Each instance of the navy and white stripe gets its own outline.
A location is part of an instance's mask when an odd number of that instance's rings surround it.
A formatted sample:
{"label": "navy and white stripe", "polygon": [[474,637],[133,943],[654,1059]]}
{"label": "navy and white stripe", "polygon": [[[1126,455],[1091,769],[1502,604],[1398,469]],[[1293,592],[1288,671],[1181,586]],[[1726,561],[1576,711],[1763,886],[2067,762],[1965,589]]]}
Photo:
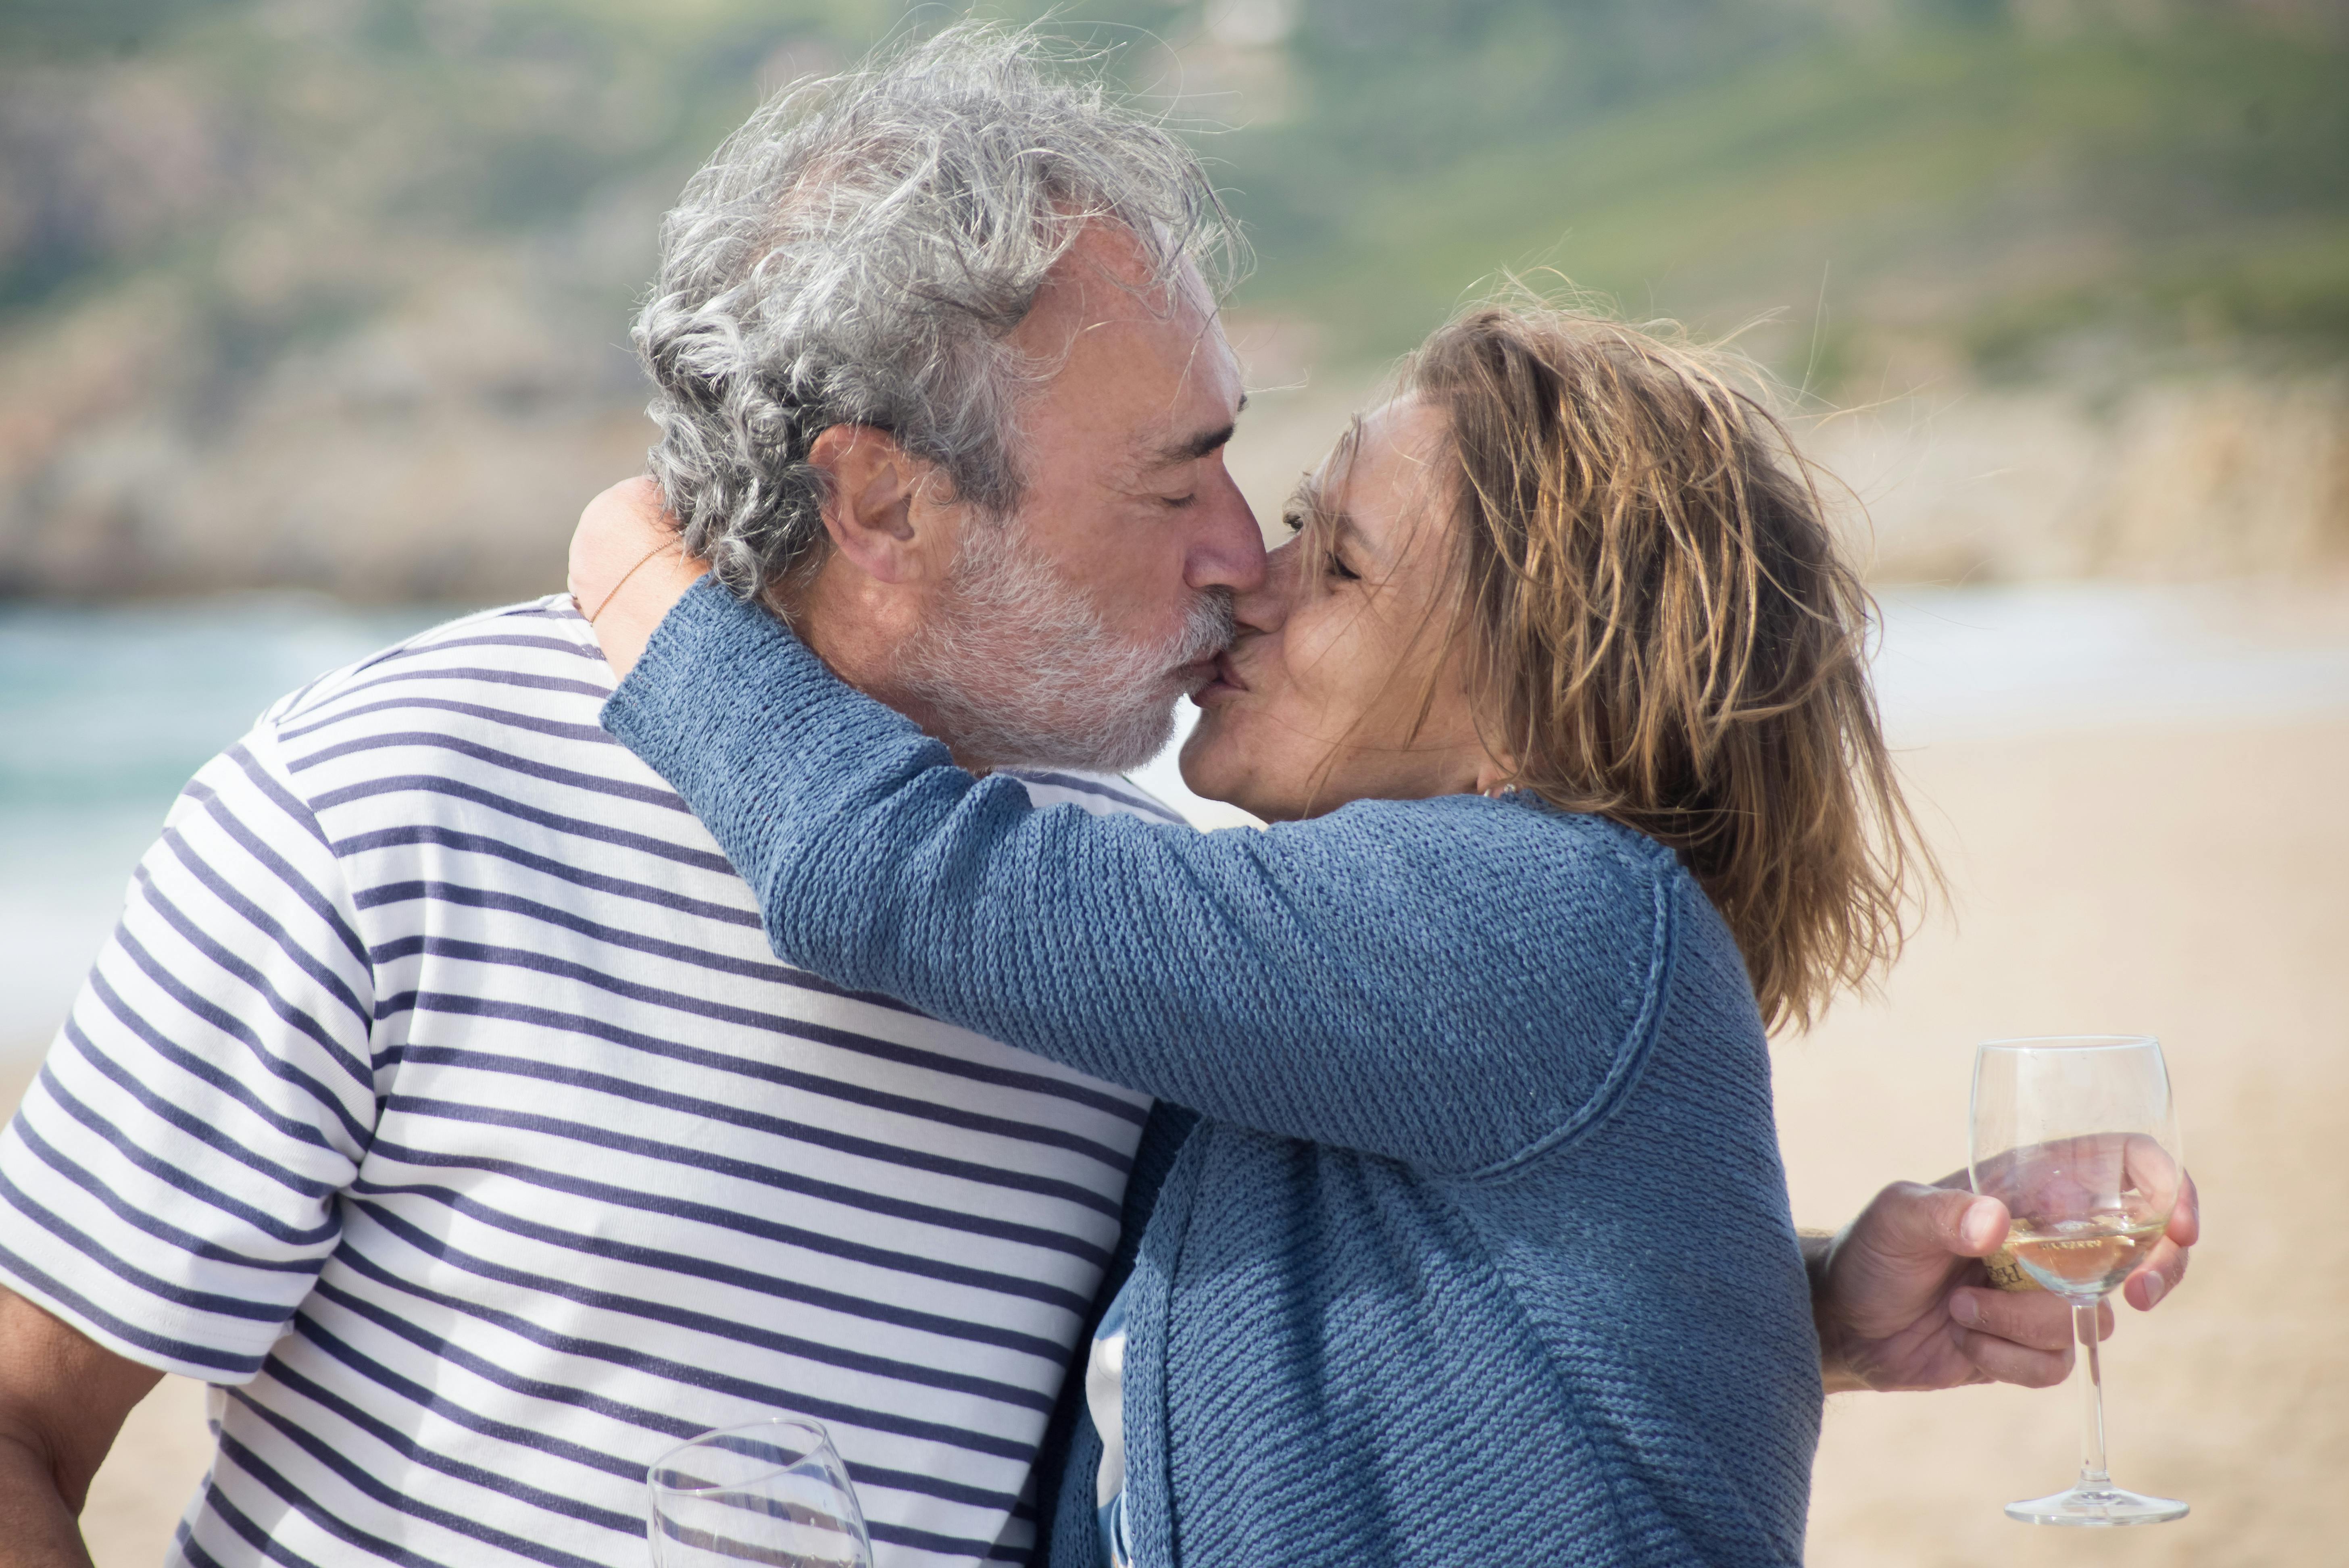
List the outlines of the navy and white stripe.
{"label": "navy and white stripe", "polygon": [[[777,964],[766,949],[751,895],[672,791],[597,724],[611,675],[567,601],[554,599],[454,623],[289,696],[191,783],[135,878],[125,913],[0,1150],[0,1278],[125,1356],[214,1383],[220,1456],[180,1535],[185,1563],[642,1564],[644,1471],[684,1437],[789,1409],[825,1422],[853,1471],[884,1565],[1019,1559],[1033,1535],[1027,1473],[1115,1234],[1143,1099]],[[1164,814],[1121,782],[1051,774],[1030,782],[1039,802]]]}

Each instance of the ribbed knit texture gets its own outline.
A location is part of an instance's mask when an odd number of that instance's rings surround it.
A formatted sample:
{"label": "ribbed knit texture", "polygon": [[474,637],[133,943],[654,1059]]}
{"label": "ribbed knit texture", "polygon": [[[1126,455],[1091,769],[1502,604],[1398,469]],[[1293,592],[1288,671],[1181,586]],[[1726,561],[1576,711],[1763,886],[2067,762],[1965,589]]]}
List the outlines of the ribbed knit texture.
{"label": "ribbed knit texture", "polygon": [[[1734,944],[1700,890],[1667,851],[1618,826],[1515,798],[1357,802],[1317,821],[1213,834],[1032,806],[1013,780],[974,780],[907,720],[843,685],[768,615],[705,583],[687,594],[605,711],[605,724],[682,792],[761,900],[771,942],[786,961],[1202,1113],[1169,1169],[1133,1257],[1125,1394],[1128,1510],[1141,1562],[1211,1568],[1456,1563],[1797,1563],[1821,1401],[1814,1330],[1773,1129],[1765,1040]],[[1089,1436],[1079,1424],[1061,1485],[1090,1493]],[[1051,1562],[1092,1566],[1091,1532],[1058,1530]]]}

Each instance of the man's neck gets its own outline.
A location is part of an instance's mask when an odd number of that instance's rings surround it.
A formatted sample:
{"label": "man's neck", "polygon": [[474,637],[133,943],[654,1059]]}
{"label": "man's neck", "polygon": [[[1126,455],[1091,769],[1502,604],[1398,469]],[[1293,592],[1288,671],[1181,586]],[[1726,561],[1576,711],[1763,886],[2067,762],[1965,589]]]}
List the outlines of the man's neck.
{"label": "man's neck", "polygon": [[898,711],[949,748],[957,765],[982,776],[995,766],[961,747],[930,706],[911,694],[897,677],[904,665],[904,654],[919,632],[918,617],[905,593],[845,567],[835,556],[819,568],[811,580],[780,585],[768,595],[767,606],[840,678],[869,696]]}

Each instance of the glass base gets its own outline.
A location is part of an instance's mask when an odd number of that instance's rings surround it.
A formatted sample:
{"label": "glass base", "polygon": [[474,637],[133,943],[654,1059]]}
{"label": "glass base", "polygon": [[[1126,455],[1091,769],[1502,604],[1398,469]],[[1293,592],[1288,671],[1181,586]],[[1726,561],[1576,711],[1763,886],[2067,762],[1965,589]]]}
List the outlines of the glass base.
{"label": "glass base", "polygon": [[2007,1504],[2004,1511],[2010,1519],[2031,1524],[2094,1527],[2114,1527],[2167,1522],[2185,1517],[2190,1510],[2186,1502],[2135,1493],[2107,1483],[2076,1486],[2055,1495]]}

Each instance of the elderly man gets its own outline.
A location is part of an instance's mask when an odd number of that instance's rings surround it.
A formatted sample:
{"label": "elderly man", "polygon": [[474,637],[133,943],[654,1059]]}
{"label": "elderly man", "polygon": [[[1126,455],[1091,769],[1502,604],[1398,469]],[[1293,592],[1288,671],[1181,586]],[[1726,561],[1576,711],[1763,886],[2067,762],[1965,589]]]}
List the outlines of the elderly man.
{"label": "elderly man", "polygon": [[[1137,1097],[774,963],[750,894],[673,793],[596,725],[612,680],[587,620],[557,598],[448,625],[290,695],[191,785],[140,871],[123,917],[0,1154],[0,1565],[84,1562],[72,1518],[124,1414],[164,1370],[210,1382],[218,1454],[178,1540],[183,1563],[641,1564],[646,1466],[683,1438],[790,1409],[826,1422],[854,1473],[882,1564],[1019,1560],[1036,1538],[1032,1470],[1118,1239],[1124,1185],[1150,1107]],[[1174,701],[1228,636],[1230,599],[1265,570],[1257,527],[1221,462],[1243,397],[1205,291],[1223,235],[1213,192],[1177,142],[1041,70],[1023,41],[959,31],[764,108],[695,181],[665,229],[662,273],[636,335],[658,389],[654,475],[697,553],[783,609],[842,673],[928,726],[973,765],[1021,769],[1039,799],[1163,814],[1112,777],[1164,743]],[[1992,1376],[2044,1383],[2066,1365],[2061,1311],[1954,1284],[2004,1221],[1966,1194],[1897,1185],[1815,1260],[1829,1386],[1936,1387]],[[949,549],[892,517],[951,498],[987,518]],[[953,498],[900,485],[902,456],[949,475]]]}

